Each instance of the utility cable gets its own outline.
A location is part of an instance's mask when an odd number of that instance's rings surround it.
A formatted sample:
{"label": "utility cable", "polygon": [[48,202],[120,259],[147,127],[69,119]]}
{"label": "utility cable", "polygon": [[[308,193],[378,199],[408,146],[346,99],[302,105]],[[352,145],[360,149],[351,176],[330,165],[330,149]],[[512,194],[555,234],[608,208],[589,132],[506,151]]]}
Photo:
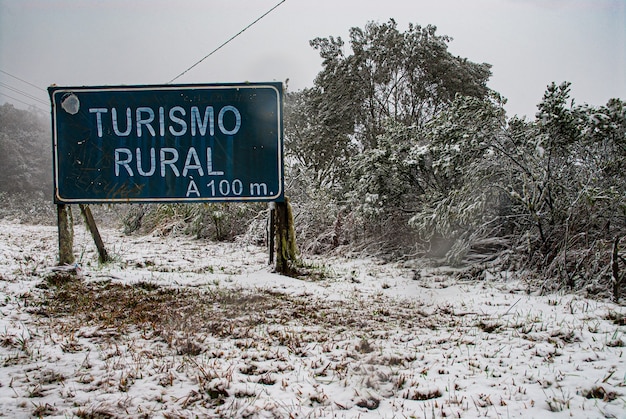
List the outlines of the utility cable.
{"label": "utility cable", "polygon": [[168,82],[166,83],[169,84],[173,82],[185,74],[226,45],[236,38],[249,28],[258,22],[277,8],[287,0],[282,0],[277,4],[266,12],[261,16],[244,28],[239,32],[223,43],[201,59],[188,68]]}
{"label": "utility cable", "polygon": [[27,81],[16,76],[5,71],[1,69],[0,68],[0,72],[9,76],[33,87],[39,90],[46,92],[46,90]]}
{"label": "utility cable", "polygon": [[0,82],[0,87],[8,89],[12,91],[28,98],[32,100],[34,100],[42,104],[46,105],[50,104],[48,102],[41,99],[26,92],[16,88],[3,82]]}
{"label": "utility cable", "polygon": [[28,103],[12,96],[5,93],[0,92],[0,96],[4,96],[12,99],[26,105],[34,107],[45,112],[49,112],[49,109],[44,109],[41,107],[37,105],[32,103]]}

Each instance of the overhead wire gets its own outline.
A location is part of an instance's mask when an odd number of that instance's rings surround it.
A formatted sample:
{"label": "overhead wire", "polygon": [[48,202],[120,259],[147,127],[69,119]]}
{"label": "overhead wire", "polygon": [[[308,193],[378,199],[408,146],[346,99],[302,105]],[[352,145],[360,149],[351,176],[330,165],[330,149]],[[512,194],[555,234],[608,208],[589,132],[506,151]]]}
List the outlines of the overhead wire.
{"label": "overhead wire", "polygon": [[48,105],[48,102],[41,99],[15,87],[7,84],[3,82],[0,82],[0,87],[3,87],[12,91],[28,98],[36,101],[43,104]]}
{"label": "overhead wire", "polygon": [[23,104],[34,107],[40,110],[47,112],[49,111],[49,109],[45,109],[38,105],[32,103],[28,103],[12,96],[2,92],[0,92],[0,95],[5,96]]}
{"label": "overhead wire", "polygon": [[1,69],[0,68],[0,72],[9,76],[33,87],[39,90],[46,92],[46,90],[34,84],[27,81],[12,74]]}
{"label": "overhead wire", "polygon": [[[31,100],[47,106],[49,103],[25,91],[4,82],[0,81],[0,87],[8,90],[18,94],[27,98]],[[8,72],[4,70],[0,69],[0,73],[4,74],[23,83],[36,89],[40,91],[46,92],[46,90],[26,80]],[[32,106],[36,108],[42,110],[47,111],[50,109],[45,109],[40,106],[33,103],[30,103],[3,92],[0,92],[0,95],[10,98],[25,105]]]}
{"label": "overhead wire", "polygon": [[[182,72],[168,82],[167,83],[168,85],[178,79],[228,44],[242,34],[248,29],[257,23],[276,9],[287,1],[286,0],[282,0],[263,14],[230,38]],[[40,99],[24,91],[0,81],[0,87],[11,90],[12,91],[42,104],[48,105],[48,102]],[[12,74],[4,70],[0,69],[0,73],[4,74],[30,86],[38,90],[46,92],[46,90],[30,82]],[[5,93],[0,92],[3,95],[24,104],[42,109],[41,107],[21,100]]]}
{"label": "overhead wire", "polygon": [[216,48],[185,70],[179,74],[167,83],[168,84],[173,82],[201,63],[202,62],[239,36],[248,29],[283,4],[287,0],[282,0],[266,12],[233,36]]}

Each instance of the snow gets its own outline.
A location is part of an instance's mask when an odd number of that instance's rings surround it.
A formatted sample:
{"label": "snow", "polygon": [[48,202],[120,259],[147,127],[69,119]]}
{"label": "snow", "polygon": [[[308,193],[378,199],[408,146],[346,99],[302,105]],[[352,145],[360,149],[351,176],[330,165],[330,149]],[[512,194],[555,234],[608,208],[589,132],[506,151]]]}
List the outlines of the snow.
{"label": "snow", "polygon": [[[488,272],[483,281],[462,281],[451,268],[435,267],[423,260],[384,263],[374,259],[306,256],[305,261],[314,275],[305,280],[276,275],[268,265],[266,249],[244,243],[212,243],[187,237],[127,236],[111,228],[100,231],[114,262],[100,266],[88,232],[76,225],[75,251],[86,302],[94,312],[72,315],[51,282],[57,251],[56,227],[22,225],[15,221],[0,220],[0,416],[12,417],[317,417],[376,418],[409,417],[626,418],[625,308],[608,301],[591,300],[576,294],[528,295],[524,281],[513,273]],[[146,318],[140,322],[123,314],[141,315],[121,293],[116,300],[103,297],[116,290],[144,298]],[[103,299],[89,302],[87,292],[93,291]],[[152,307],[162,307],[154,318]]]}

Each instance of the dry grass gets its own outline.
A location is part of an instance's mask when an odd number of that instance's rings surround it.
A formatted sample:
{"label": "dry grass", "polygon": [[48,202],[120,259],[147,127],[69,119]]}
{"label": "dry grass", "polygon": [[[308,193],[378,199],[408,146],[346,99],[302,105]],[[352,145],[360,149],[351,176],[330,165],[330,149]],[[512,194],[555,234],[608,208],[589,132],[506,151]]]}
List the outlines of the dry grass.
{"label": "dry grass", "polygon": [[[166,326],[181,326],[181,331],[191,331],[184,329],[185,324],[193,326],[193,331],[210,333],[216,336],[231,336],[234,328],[243,329],[254,327],[260,324],[286,325],[294,322],[304,326],[333,327],[342,323],[348,326],[374,327],[378,324],[392,325],[418,323],[423,327],[428,321],[417,307],[400,303],[390,311],[388,301],[373,302],[366,307],[356,299],[351,305],[329,303],[315,299],[291,296],[266,290],[251,290],[220,288],[175,288],[144,282],[128,285],[110,281],[86,282],[64,275],[55,274],[38,286],[45,290],[38,301],[33,303],[39,314],[48,317],[62,317],[75,319],[77,326],[92,325],[106,328],[151,327],[158,330]],[[360,316],[344,316],[348,312],[358,312]]]}

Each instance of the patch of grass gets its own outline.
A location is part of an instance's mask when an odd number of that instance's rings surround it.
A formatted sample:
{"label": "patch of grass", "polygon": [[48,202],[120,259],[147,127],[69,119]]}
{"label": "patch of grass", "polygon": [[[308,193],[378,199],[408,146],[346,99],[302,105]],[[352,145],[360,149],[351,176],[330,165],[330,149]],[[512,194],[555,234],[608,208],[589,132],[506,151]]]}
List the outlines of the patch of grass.
{"label": "patch of grass", "polygon": [[296,267],[297,273],[296,277],[300,279],[311,281],[323,281],[337,276],[334,271],[329,265],[322,263],[315,263],[300,261]]}
{"label": "patch of grass", "polygon": [[364,338],[357,344],[355,348],[358,352],[363,353],[370,353],[375,351],[374,347],[368,340]]}
{"label": "patch of grass", "polygon": [[477,325],[480,329],[487,333],[492,333],[497,331],[503,326],[497,323],[491,323],[485,322],[481,320]]}
{"label": "patch of grass", "polygon": [[365,408],[369,410],[374,410],[378,408],[380,404],[380,399],[372,396],[368,396],[370,397],[366,397],[359,399],[355,404],[359,407]]}
{"label": "patch of grass", "polygon": [[153,282],[143,281],[141,281],[137,283],[136,282],[135,287],[143,289],[146,291],[155,291],[159,289],[160,287],[159,285]]}
{"label": "patch of grass", "polygon": [[570,403],[572,399],[571,397],[559,397],[554,395],[547,398],[546,402],[550,411],[553,412],[560,412],[566,409],[570,409]]}
{"label": "patch of grass", "polygon": [[626,315],[623,314],[616,311],[610,310],[606,316],[606,319],[611,321],[615,324],[617,325],[624,326],[626,325]]}
{"label": "patch of grass", "polygon": [[601,386],[593,386],[592,388],[584,390],[581,393],[582,396],[588,399],[598,399],[607,402],[613,401],[619,397],[619,394],[613,391],[607,390]]}
{"label": "patch of grass", "polygon": [[56,408],[48,403],[42,404],[44,403],[39,403],[37,404],[32,404],[34,405],[34,409],[32,413],[33,418],[34,417],[41,417],[54,415],[57,411],[57,408]]}
{"label": "patch of grass", "polygon": [[409,400],[417,400],[421,401],[434,399],[442,396],[442,391],[438,388],[432,388],[426,387],[422,388],[418,387],[411,387],[404,391],[402,395],[403,398]]}
{"label": "patch of grass", "polygon": [[115,418],[116,416],[115,414],[105,409],[101,408],[96,408],[94,409],[79,409],[75,412],[75,416],[81,419],[106,419]]}

